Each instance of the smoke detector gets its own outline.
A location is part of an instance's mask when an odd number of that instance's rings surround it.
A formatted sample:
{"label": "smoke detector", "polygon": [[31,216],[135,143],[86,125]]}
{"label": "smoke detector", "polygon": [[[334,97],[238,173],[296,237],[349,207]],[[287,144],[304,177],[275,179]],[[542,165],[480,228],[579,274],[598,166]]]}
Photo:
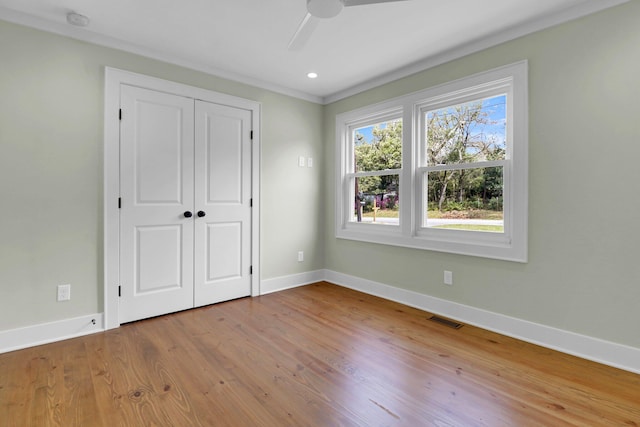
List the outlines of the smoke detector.
{"label": "smoke detector", "polygon": [[89,18],[81,14],[79,14],[75,12],[69,12],[66,16],[67,22],[72,25],[80,27],[86,27],[89,23]]}

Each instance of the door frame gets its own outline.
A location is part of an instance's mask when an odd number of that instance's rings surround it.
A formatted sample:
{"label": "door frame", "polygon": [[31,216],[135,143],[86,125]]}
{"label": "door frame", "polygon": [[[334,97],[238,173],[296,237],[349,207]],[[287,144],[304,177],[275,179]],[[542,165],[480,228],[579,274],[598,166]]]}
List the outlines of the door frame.
{"label": "door frame", "polygon": [[260,274],[260,166],[261,162],[260,145],[261,131],[260,133],[261,103],[234,96],[110,67],[105,67],[104,134],[104,189],[103,208],[104,292],[104,318],[105,329],[119,328],[119,302],[120,268],[119,254],[120,248],[120,219],[118,201],[120,194],[120,122],[119,118],[120,102],[120,87],[124,84],[248,110],[252,111],[252,132],[253,130],[251,169],[252,216],[251,223],[251,262],[252,266],[251,289],[251,296],[259,296],[261,287]]}

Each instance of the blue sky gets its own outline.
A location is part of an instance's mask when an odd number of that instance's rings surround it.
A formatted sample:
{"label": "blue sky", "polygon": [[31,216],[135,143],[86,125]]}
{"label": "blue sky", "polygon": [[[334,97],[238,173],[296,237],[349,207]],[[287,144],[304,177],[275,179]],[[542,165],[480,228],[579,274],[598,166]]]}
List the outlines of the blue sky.
{"label": "blue sky", "polygon": [[366,142],[370,143],[373,142],[373,130],[375,126],[377,126],[382,129],[383,129],[387,127],[387,123],[386,122],[382,123],[381,123],[357,129],[356,128],[356,132],[362,134],[364,137]]}
{"label": "blue sky", "polygon": [[[499,95],[489,98],[483,99],[483,109],[489,113],[489,120],[497,123],[484,125],[482,127],[478,126],[475,129],[476,132],[483,132],[488,136],[492,136],[496,138],[496,141],[499,141],[499,145],[504,145],[506,117],[506,95]],[[357,129],[356,132],[362,134],[364,137],[366,142],[371,143],[373,140],[373,130],[375,126],[377,126],[384,129],[387,125],[387,122],[377,124]]]}

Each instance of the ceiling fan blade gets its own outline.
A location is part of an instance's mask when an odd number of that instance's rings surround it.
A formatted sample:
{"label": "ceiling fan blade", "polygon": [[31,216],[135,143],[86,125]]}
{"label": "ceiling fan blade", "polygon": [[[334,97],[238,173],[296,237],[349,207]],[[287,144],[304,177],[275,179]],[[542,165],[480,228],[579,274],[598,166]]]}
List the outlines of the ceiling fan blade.
{"label": "ceiling fan blade", "polygon": [[288,50],[293,51],[299,50],[304,46],[319,23],[318,18],[314,17],[308,12],[301,22],[293,36],[290,41],[288,46]]}
{"label": "ceiling fan blade", "polygon": [[408,0],[343,0],[344,6],[347,7],[352,6],[367,5],[372,4],[385,3],[401,1],[410,1]]}

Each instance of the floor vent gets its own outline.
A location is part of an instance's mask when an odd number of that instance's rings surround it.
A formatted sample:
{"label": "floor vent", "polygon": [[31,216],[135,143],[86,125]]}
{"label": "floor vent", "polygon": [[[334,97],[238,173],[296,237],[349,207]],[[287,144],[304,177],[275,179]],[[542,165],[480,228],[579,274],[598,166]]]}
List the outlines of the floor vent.
{"label": "floor vent", "polygon": [[454,329],[458,329],[462,327],[464,325],[462,324],[454,321],[441,317],[435,315],[429,318],[429,320],[430,320],[440,324],[447,326]]}

